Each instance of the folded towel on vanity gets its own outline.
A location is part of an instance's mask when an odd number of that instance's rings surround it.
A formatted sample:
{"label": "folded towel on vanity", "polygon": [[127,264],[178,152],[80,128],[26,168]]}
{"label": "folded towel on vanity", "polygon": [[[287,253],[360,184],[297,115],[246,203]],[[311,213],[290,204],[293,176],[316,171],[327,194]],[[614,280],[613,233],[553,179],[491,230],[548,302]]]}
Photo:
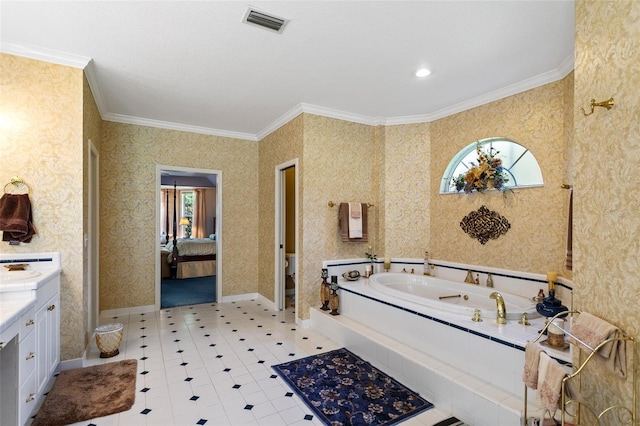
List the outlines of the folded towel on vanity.
{"label": "folded towel on vanity", "polygon": [[559,406],[562,389],[562,381],[567,374],[567,370],[559,363],[550,357],[544,352],[540,352],[540,358],[537,389],[538,395],[543,406],[553,415]]}
{"label": "folded towel on vanity", "polygon": [[18,241],[27,243],[31,241],[32,237],[36,232],[33,226],[32,208],[28,194],[11,194],[5,193],[0,199],[0,231],[3,231],[3,241]]}
{"label": "folded towel on vanity", "polygon": [[362,215],[361,213],[362,207],[360,203],[355,203],[351,202],[348,203],[349,209],[349,228],[348,230],[349,238],[362,238]]}
{"label": "folded towel on vanity", "polygon": [[540,353],[543,352],[535,342],[528,342],[525,348],[525,361],[522,379],[526,386],[533,390],[537,389],[539,372]]}
{"label": "folded towel on vanity", "polygon": [[343,242],[368,242],[368,212],[366,204],[360,204],[361,220],[361,229],[362,235],[358,238],[350,238],[349,234],[350,228],[350,223],[351,215],[349,207],[349,203],[340,203],[339,208],[338,222],[340,229],[340,237]]}
{"label": "folded towel on vanity", "polygon": [[[586,312],[582,312],[573,322],[568,339],[569,342],[575,344],[588,353],[590,353],[599,345],[608,339],[623,337],[620,329],[608,322]],[[599,349],[597,354],[601,360],[609,370],[624,378],[626,377],[626,341],[613,341],[606,344]]]}

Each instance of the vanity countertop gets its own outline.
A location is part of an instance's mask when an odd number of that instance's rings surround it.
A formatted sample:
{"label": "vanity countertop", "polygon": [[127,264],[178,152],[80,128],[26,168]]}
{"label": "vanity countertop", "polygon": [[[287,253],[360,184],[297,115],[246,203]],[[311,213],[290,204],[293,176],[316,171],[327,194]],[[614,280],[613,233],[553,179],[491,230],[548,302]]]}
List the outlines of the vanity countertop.
{"label": "vanity countertop", "polygon": [[[38,272],[38,274],[28,278],[14,282],[1,280],[0,285],[0,333],[10,327],[23,314],[35,305],[35,291],[50,281],[55,276],[61,273],[61,268],[56,267],[44,269],[32,268]],[[8,273],[3,272],[3,275]]]}

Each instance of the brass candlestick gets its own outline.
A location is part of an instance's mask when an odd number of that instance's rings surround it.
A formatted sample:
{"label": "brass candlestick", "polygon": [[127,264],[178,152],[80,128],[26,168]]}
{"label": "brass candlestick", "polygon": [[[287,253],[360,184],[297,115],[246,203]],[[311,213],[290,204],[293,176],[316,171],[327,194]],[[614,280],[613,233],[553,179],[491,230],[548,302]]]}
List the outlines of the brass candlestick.
{"label": "brass candlestick", "polygon": [[327,280],[328,276],[328,269],[324,268],[323,267],[321,276],[323,280],[320,286],[320,296],[322,304],[320,309],[325,311],[329,310],[330,296],[330,288],[329,284]]}
{"label": "brass candlestick", "polygon": [[330,287],[331,289],[330,302],[331,306],[331,310],[330,314],[336,316],[334,315],[339,315],[338,308],[339,310],[339,297],[337,293],[338,286],[337,281],[337,276],[331,276],[331,283]]}

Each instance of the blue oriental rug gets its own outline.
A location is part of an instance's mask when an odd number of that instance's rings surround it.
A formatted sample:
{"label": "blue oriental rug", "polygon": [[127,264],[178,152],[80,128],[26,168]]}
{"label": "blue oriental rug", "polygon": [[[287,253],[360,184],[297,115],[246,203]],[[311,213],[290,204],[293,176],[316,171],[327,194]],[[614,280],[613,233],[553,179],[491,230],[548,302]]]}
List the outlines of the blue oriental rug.
{"label": "blue oriental rug", "polygon": [[319,417],[326,425],[393,425],[433,407],[433,404],[344,348],[276,365],[272,367]]}

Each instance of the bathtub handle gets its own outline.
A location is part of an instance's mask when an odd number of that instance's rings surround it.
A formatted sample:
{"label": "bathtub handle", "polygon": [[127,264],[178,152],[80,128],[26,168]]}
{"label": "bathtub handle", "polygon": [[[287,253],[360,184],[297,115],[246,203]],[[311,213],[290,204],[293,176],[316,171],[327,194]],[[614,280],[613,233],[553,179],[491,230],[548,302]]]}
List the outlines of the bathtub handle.
{"label": "bathtub handle", "polygon": [[461,294],[458,294],[456,295],[440,296],[439,298],[440,300],[444,299],[453,298],[458,298],[462,297]]}

